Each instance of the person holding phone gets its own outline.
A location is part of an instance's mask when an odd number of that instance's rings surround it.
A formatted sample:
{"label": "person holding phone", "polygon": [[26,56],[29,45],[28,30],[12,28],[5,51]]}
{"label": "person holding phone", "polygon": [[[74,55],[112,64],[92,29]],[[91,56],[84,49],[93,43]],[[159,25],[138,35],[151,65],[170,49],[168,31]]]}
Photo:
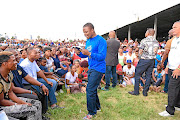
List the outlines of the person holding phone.
{"label": "person holding phone", "polygon": [[88,82],[86,90],[87,98],[87,106],[88,114],[82,119],[87,119],[85,120],[92,119],[96,114],[98,112],[96,111],[101,109],[100,102],[97,93],[97,87],[99,86],[103,73],[105,73],[106,69],[106,63],[105,61],[107,49],[107,45],[106,40],[102,37],[98,35],[96,35],[93,24],[91,23],[87,23],[83,26],[83,30],[84,34],[87,39],[85,49],[80,50],[76,51],[76,54],[82,58],[84,58],[88,57],[89,70],[88,73]]}

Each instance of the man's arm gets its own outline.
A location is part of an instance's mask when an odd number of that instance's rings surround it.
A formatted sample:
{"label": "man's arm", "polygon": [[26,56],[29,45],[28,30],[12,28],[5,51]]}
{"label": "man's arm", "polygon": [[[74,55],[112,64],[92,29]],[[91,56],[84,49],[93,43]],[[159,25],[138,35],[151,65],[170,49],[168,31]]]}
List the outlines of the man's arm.
{"label": "man's arm", "polygon": [[161,67],[164,67],[164,63],[167,58],[170,51],[170,49],[165,49],[164,55],[162,57],[161,63]]}
{"label": "man's arm", "polygon": [[47,79],[41,69],[39,72],[37,72],[39,76],[45,80],[49,85],[53,86],[53,83],[47,80]]}
{"label": "man's arm", "polygon": [[15,105],[15,103],[9,100],[4,99],[4,93],[2,93],[4,92],[0,93],[0,105],[3,106],[10,106]]}
{"label": "man's arm", "polygon": [[37,95],[37,94],[30,90],[27,90],[19,87],[15,87],[13,83],[12,84],[12,89],[14,93],[19,94],[24,94],[25,93]]}
{"label": "man's arm", "polygon": [[26,103],[26,102],[20,99],[16,96],[12,90],[12,84],[11,82],[11,87],[8,93],[10,99],[16,103],[20,104],[24,104],[31,105],[30,103]]}

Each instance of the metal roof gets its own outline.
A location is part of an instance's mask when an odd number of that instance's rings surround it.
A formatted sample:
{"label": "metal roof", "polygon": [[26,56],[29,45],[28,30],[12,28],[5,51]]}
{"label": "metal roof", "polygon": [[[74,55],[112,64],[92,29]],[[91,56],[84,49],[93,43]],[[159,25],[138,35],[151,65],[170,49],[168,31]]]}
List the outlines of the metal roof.
{"label": "metal roof", "polygon": [[[131,37],[133,40],[137,38],[139,40],[144,38],[145,37],[145,33],[148,27],[149,28],[154,28],[154,24],[155,16],[157,17],[157,39],[161,41],[163,39],[167,39],[168,33],[168,32],[172,27],[173,23],[179,20],[180,20],[180,4],[178,4],[174,6],[157,13],[140,21],[135,22],[124,26],[115,30],[117,34],[117,37],[121,40],[125,40],[123,39],[128,38],[128,34],[129,26],[131,27]],[[108,35],[108,33],[104,33],[106,34],[101,35],[106,39]]]}

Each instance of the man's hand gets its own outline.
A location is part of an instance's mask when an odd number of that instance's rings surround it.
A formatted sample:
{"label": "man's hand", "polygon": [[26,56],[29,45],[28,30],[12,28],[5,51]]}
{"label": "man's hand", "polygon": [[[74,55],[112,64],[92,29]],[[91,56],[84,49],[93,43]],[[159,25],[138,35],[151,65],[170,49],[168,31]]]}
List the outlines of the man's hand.
{"label": "man's hand", "polygon": [[53,87],[53,83],[48,81],[47,84],[51,85],[51,87]]}
{"label": "man's hand", "polygon": [[81,53],[82,51],[82,54],[89,56],[90,54],[90,52],[86,49],[82,49]]}
{"label": "man's hand", "polygon": [[161,62],[161,68],[164,68],[164,64],[165,63]]}
{"label": "man's hand", "polygon": [[44,94],[48,96],[49,95],[49,91],[47,87],[44,85],[43,84],[42,89],[44,93]]}
{"label": "man's hand", "polygon": [[27,103],[23,103],[29,106],[32,106],[32,104],[25,102]]}
{"label": "man's hand", "polygon": [[180,76],[180,70],[179,69],[175,69],[172,74],[173,78],[176,78],[177,80],[178,76]]}

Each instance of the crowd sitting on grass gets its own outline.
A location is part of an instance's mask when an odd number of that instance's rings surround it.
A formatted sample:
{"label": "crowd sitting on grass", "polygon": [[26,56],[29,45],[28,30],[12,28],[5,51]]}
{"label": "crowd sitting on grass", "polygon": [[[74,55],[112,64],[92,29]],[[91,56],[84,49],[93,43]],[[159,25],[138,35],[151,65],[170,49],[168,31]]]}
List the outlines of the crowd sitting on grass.
{"label": "crowd sitting on grass", "polygon": [[[0,51],[1,49],[0,56],[0,74],[1,72],[0,81],[3,84],[0,84],[0,95],[3,93],[4,98],[0,97],[1,105],[9,116],[17,118],[27,118],[29,119],[34,116],[34,118],[39,119],[45,119],[44,115],[48,108],[48,100],[50,101],[50,105],[51,109],[63,109],[64,107],[57,106],[57,101],[56,96],[67,91],[63,91],[63,85],[66,88],[70,88],[71,93],[86,93],[86,87],[88,75],[87,76],[88,68],[88,63],[87,59],[81,58],[76,54],[85,46],[85,41],[80,41],[56,43],[51,42],[43,43],[42,41],[28,42],[14,46],[6,43],[1,44]],[[128,42],[126,38],[124,41],[120,42],[120,46],[118,55],[118,59],[119,63],[116,67],[116,72],[118,77],[118,81],[117,85],[121,87],[128,87],[128,85],[134,85],[135,81],[135,67],[137,66],[139,59],[139,51],[138,46],[139,44],[136,39],[135,41],[131,40]],[[165,41],[160,42],[160,48],[157,54],[156,60],[156,64],[152,73],[152,85],[150,88],[151,91],[167,93],[167,91],[162,90],[161,85],[165,83],[165,79],[169,79],[164,75],[168,73],[166,73],[161,66],[160,62],[165,48]],[[20,104],[25,104],[31,107],[24,107],[22,111],[12,111],[10,106],[16,105],[20,107]],[[140,85],[142,89],[146,80],[143,74],[141,78],[141,83]],[[8,73],[6,73],[6,77],[2,72],[1,69],[7,69]],[[11,61],[13,62],[14,68],[7,65]],[[100,83],[106,84],[104,81],[104,75]],[[43,117],[37,115],[37,110],[39,114],[41,112]],[[8,74],[9,79],[5,80]],[[6,81],[10,82],[7,85]],[[10,97],[10,94],[15,97]],[[165,63],[165,69],[167,64]],[[3,91],[3,88],[7,89]],[[27,114],[21,114],[22,112]],[[11,99],[12,101],[6,100]]]}

